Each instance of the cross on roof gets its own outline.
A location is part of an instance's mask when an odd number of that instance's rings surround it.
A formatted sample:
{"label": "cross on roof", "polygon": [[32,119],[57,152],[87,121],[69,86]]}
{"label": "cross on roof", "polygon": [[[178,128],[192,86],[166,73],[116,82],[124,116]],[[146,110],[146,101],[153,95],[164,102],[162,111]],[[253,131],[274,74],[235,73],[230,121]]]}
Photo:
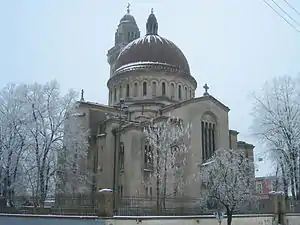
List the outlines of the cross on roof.
{"label": "cross on roof", "polygon": [[202,87],[206,90],[205,91],[204,95],[209,95],[208,91],[209,87],[206,82],[205,85]]}
{"label": "cross on roof", "polygon": [[129,3],[128,2],[127,8],[127,12],[129,15],[130,11],[130,8],[131,4]]}
{"label": "cross on roof", "polygon": [[152,7],[151,9],[151,14],[155,13],[154,12],[154,9]]}

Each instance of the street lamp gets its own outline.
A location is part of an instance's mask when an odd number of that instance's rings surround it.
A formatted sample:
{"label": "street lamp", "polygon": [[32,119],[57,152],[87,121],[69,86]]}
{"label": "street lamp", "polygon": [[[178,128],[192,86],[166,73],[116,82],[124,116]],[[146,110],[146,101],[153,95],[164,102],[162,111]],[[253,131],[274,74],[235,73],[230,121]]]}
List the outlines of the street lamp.
{"label": "street lamp", "polygon": [[[117,146],[119,147],[115,146],[114,151],[114,160],[113,171],[114,171],[113,175],[113,179],[114,199],[113,204],[114,214],[116,214],[118,209],[117,205],[118,201],[119,194],[118,191],[119,171],[119,165],[118,167],[119,162],[117,162],[117,155],[118,157],[117,150],[119,154],[120,153],[121,137],[122,117],[122,113],[128,109],[128,107],[125,103],[124,99],[120,99],[119,103],[113,106],[117,109],[119,110],[118,120],[119,119],[118,137],[118,141],[115,141],[115,145],[119,145]],[[117,132],[115,132],[115,139],[117,136]]]}

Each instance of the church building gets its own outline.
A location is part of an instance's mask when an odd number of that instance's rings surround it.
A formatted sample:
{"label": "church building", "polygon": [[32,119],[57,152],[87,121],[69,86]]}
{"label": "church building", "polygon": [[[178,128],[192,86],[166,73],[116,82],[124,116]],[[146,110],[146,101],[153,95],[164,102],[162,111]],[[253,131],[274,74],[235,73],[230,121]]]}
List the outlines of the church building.
{"label": "church building", "polygon": [[[141,125],[145,121],[158,118],[171,116],[182,119],[184,123],[192,124],[190,140],[190,153],[193,157],[188,158],[186,179],[193,179],[192,174],[197,173],[200,165],[213,155],[214,151],[219,148],[244,149],[249,158],[253,157],[253,145],[238,140],[238,131],[230,130],[228,119],[229,107],[210,94],[208,85],[204,83],[204,95],[195,97],[195,92],[198,85],[190,70],[189,64],[183,52],[170,40],[159,35],[159,26],[158,21],[152,10],[146,22],[146,34],[141,34],[135,19],[128,8],[126,13],[121,19],[116,30],[114,46],[108,50],[107,56],[110,67],[110,75],[107,82],[109,93],[107,106],[85,100],[83,94],[78,104],[78,110],[84,125],[90,132],[89,165],[96,175],[95,184],[96,189],[109,188],[118,191],[120,196],[148,196],[153,194],[155,187],[144,186],[143,179],[149,171],[145,162],[145,153],[148,148]],[[198,185],[190,185],[186,193],[192,197],[198,196],[200,191]]]}

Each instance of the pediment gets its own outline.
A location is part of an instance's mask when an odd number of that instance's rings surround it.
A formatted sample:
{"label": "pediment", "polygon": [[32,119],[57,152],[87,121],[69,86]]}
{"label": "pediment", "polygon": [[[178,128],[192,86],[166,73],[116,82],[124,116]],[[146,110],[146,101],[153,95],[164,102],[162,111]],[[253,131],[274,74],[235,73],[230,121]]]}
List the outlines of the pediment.
{"label": "pediment", "polygon": [[192,104],[196,104],[200,102],[202,102],[209,101],[215,104],[219,107],[223,109],[225,112],[229,112],[230,111],[229,107],[228,107],[218,100],[212,96],[210,95],[205,95],[207,96],[203,96],[196,98],[195,98],[182,102],[170,105],[165,107],[161,109],[161,112],[165,113],[169,111],[171,111],[175,109],[179,108]]}

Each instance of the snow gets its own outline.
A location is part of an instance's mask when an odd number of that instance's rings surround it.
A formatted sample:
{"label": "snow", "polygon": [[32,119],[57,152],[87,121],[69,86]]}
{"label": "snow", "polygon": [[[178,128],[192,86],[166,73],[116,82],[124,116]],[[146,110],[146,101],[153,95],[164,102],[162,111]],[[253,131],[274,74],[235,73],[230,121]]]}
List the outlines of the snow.
{"label": "snow", "polygon": [[113,192],[113,190],[111,189],[100,189],[99,191],[100,193],[107,192]]}
{"label": "snow", "polygon": [[66,215],[50,215],[52,214],[46,215],[29,214],[14,214],[0,213],[0,217],[2,216],[19,217],[30,217],[47,218],[68,218],[73,219],[71,218],[80,219],[88,219],[86,218],[93,219],[97,219],[100,217],[96,216],[82,216]]}

